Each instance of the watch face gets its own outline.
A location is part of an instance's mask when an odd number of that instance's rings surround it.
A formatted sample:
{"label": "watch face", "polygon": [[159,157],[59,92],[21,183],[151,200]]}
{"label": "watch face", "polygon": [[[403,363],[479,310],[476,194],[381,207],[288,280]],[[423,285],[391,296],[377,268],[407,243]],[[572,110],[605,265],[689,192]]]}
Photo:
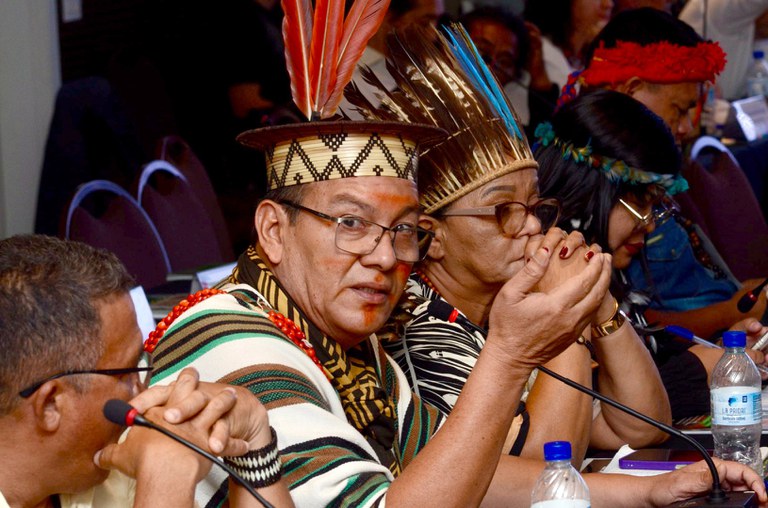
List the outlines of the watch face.
{"label": "watch face", "polygon": [[593,327],[592,331],[596,335],[601,337],[604,336],[609,335],[615,332],[625,323],[626,319],[622,312],[619,311],[612,319],[599,325]]}

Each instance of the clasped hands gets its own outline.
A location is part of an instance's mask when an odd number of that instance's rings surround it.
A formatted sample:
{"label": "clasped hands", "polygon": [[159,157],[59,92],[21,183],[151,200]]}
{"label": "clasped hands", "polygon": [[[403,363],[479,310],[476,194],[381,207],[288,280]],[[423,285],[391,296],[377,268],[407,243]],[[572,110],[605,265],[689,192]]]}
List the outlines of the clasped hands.
{"label": "clasped hands", "polygon": [[558,228],[551,228],[545,236],[532,237],[527,243],[525,265],[501,289],[494,300],[489,319],[489,333],[486,347],[491,346],[498,357],[512,365],[532,368],[547,362],[573,343],[583,330],[593,323],[598,323],[607,313],[603,308],[613,309],[614,301],[608,292],[611,275],[611,256],[602,252],[597,244],[587,248],[580,233],[566,234]]}
{"label": "clasped hands", "polygon": [[[267,445],[271,437],[266,408],[245,388],[223,384],[200,382],[198,372],[193,368],[185,368],[170,385],[152,387],[128,402],[150,421],[175,433],[215,455],[226,456],[238,456]],[[116,469],[135,479],[143,467],[160,469],[161,463],[175,469],[192,468],[197,481],[201,480],[211,468],[211,462],[154,430],[137,427],[132,429],[121,443],[108,445],[97,453],[94,459],[95,464],[105,469]]]}

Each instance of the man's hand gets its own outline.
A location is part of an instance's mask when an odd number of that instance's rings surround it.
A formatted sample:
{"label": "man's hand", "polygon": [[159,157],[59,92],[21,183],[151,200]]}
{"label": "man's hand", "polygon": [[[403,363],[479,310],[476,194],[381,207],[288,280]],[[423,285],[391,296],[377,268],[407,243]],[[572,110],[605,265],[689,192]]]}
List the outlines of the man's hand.
{"label": "man's hand", "polygon": [[[175,382],[167,386],[155,386],[130,401],[146,418],[164,427],[216,455],[241,455],[252,449],[258,449],[268,444],[271,438],[266,410],[256,397],[243,388],[213,383],[200,383],[196,369],[187,368],[181,373]],[[96,465],[108,469],[115,468],[134,478],[143,468],[156,467],[161,460],[172,465],[176,461],[177,468],[183,460],[187,464],[192,464],[192,458],[199,462],[196,475],[202,478],[210,468],[210,463],[185,447],[153,430],[133,429],[124,442],[107,446],[95,456]],[[168,456],[175,458],[169,463]]]}
{"label": "man's hand", "polygon": [[[196,369],[188,368],[183,370],[174,383],[166,386],[154,386],[133,399],[130,403],[141,413],[153,407],[160,406],[164,407],[163,420],[170,424],[179,424],[194,418],[202,411],[220,411],[220,419],[213,424],[207,446],[214,453],[222,455],[240,455],[250,450],[260,448],[267,445],[271,439],[266,409],[252,393],[242,387],[216,383],[199,382],[199,377]],[[237,402],[230,409],[224,410],[225,401],[217,399],[223,391],[230,391]]]}
{"label": "man's hand", "polygon": [[[712,478],[709,470],[705,462],[701,461],[670,473],[648,478],[652,482],[656,480],[656,484],[650,489],[653,506],[664,506],[700,495],[708,491],[712,484]],[[761,504],[768,502],[768,497],[761,477],[750,468],[738,463],[713,459],[720,477],[722,487],[726,490],[754,490]]]}

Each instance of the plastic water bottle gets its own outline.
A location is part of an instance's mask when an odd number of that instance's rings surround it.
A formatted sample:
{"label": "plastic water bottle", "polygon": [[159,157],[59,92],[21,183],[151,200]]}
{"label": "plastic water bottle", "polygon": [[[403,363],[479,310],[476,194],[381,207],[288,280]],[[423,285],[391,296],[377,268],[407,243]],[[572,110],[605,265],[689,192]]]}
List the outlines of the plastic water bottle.
{"label": "plastic water bottle", "polygon": [[761,378],[755,364],[745,352],[746,336],[745,332],[729,331],[723,334],[724,353],[713,371],[710,384],[712,420],[711,428],[715,447],[715,456],[722,459],[736,461],[747,465],[762,475],[762,465],[760,449],[760,440],[762,427]]}
{"label": "plastic water bottle", "polygon": [[590,499],[588,487],[579,473],[571,464],[570,460],[572,455],[570,442],[565,441],[557,441],[544,444],[544,454],[546,465],[544,470],[537,481],[532,492],[531,508],[590,508]]}
{"label": "plastic water bottle", "polygon": [[754,61],[746,76],[746,95],[749,97],[759,95],[768,96],[768,63],[765,59],[764,51],[756,50],[753,54]]}

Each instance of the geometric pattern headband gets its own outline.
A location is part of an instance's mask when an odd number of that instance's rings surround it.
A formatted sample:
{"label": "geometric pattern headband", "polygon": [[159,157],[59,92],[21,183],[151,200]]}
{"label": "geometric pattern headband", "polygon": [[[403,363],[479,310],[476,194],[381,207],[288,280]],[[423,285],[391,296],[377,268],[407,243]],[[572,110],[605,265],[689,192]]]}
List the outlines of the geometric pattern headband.
{"label": "geometric pattern headband", "polygon": [[267,166],[267,191],[296,185],[345,178],[367,176],[386,176],[415,181],[417,175],[419,146],[431,139],[441,139],[445,133],[431,126],[385,122],[337,121],[332,122],[315,121],[305,123],[263,128],[241,133],[237,139],[243,145],[265,151]]}
{"label": "geometric pattern headband", "polygon": [[598,170],[610,181],[616,183],[627,183],[631,185],[645,185],[654,184],[663,187],[670,196],[688,189],[688,183],[682,175],[662,174],[645,171],[631,167],[621,160],[602,156],[593,152],[590,143],[583,147],[577,147],[571,142],[562,140],[556,136],[552,126],[548,121],[538,125],[535,131],[535,136],[537,140],[534,150],[540,145],[546,147],[552,145],[560,148],[564,160],[570,160],[577,164]]}

